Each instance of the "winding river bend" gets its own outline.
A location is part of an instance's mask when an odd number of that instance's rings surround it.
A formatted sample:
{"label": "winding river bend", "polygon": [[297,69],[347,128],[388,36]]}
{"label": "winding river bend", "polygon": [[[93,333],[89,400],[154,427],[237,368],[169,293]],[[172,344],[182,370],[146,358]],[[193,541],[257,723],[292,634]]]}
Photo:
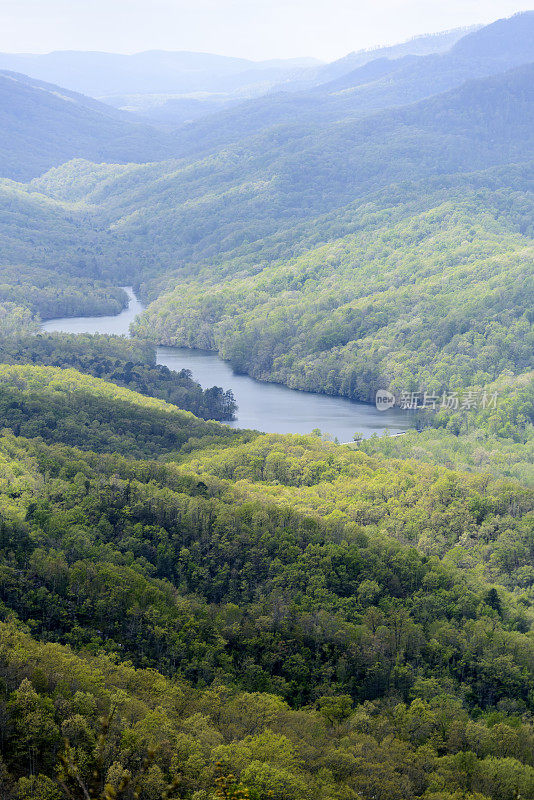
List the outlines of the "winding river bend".
{"label": "winding river bend", "polygon": [[[314,393],[296,391],[281,385],[261,382],[244,375],[236,375],[229,364],[212,352],[175,347],[157,347],[157,363],[175,370],[190,369],[195,379],[205,388],[216,385],[233,391],[238,406],[237,419],[229,424],[236,427],[257,429],[268,433],[308,433],[317,428],[342,442],[351,442],[356,431],[367,437],[388,430],[392,433],[398,433],[410,425],[407,414],[399,410],[393,410],[383,413],[371,405]],[[130,297],[129,307],[117,316],[59,318],[46,321],[41,328],[45,331],[57,331],[74,334],[81,333],[96,333],[129,336],[129,325],[144,308],[129,287],[124,287]]]}

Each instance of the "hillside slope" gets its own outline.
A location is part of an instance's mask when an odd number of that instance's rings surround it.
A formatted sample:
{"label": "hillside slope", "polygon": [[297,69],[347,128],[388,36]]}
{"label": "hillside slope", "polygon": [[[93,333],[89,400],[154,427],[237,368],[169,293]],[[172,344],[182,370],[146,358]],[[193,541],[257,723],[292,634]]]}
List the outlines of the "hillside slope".
{"label": "hillside slope", "polygon": [[166,158],[173,154],[171,143],[164,134],[138,122],[129,120],[127,116],[110,107],[57,86],[36,81],[18,73],[0,72],[0,125],[2,136],[0,143],[0,176],[19,180],[31,179],[52,167],[75,157],[83,157],[96,161],[123,162],[136,161],[141,162]]}
{"label": "hillside slope", "polygon": [[477,30],[480,26],[475,26],[471,28],[459,28],[439,33],[418,36],[398,44],[367,49],[353,52],[342,58],[315,68],[311,68],[297,80],[285,83],[284,89],[294,91],[321,85],[342,77],[367,64],[377,60],[385,59],[392,61],[409,56],[423,56],[448,51],[458,41],[469,33]]}
{"label": "hillside slope", "polygon": [[505,371],[521,372],[533,367],[534,340],[529,315],[534,305],[533,240],[513,232],[513,227],[492,217],[483,203],[466,195],[462,203],[458,197],[393,225],[385,212],[381,223],[364,232],[344,237],[289,261],[266,266],[249,277],[221,275],[218,281],[203,273],[197,278],[181,280],[176,290],[157,299],[135,326],[136,334],[161,343],[215,349],[238,370],[260,379],[281,382],[295,388],[373,401],[377,388],[388,388],[400,396],[403,392],[424,391],[441,397],[446,390],[492,381]]}
{"label": "hillside slope", "polygon": [[503,782],[526,798],[532,798],[532,704],[534,652],[532,647],[531,492],[516,484],[326,444],[315,436],[256,436],[205,423],[163,404],[74,371],[33,366],[0,367],[3,419],[24,438],[4,430],[0,439],[0,602],[0,661],[3,683],[0,706],[8,733],[2,746],[2,791],[7,800],[86,798],[93,782],[126,788],[133,779],[143,800],[175,795],[186,800],[215,800],[224,785],[258,800],[332,800],[374,795],[383,800],[453,800],[476,782],[476,800],[501,800]]}
{"label": "hillside slope", "polygon": [[181,131],[180,142],[176,154],[186,156],[205,153],[267,130],[273,126],[289,126],[292,137],[304,135],[310,127],[324,126],[336,121],[363,116],[382,109],[403,106],[460,86],[467,80],[492,76],[534,61],[534,12],[525,12],[514,17],[502,20],[472,33],[462,39],[448,52],[423,56],[407,56],[398,60],[380,61],[387,64],[386,76],[379,74],[369,79],[369,73],[373,66],[373,61],[361,66],[351,73],[335,80],[330,88],[328,83],[306,91],[277,93],[253,100],[231,109],[184,127]]}
{"label": "hillside slope", "polygon": [[[267,236],[285,237],[284,231],[337,209],[340,220],[342,207],[367,196],[383,194],[380,202],[388,205],[388,187],[400,184],[390,192],[396,197],[411,196],[409,185],[419,180],[449,182],[463,183],[462,176],[499,165],[520,164],[531,159],[531,127],[534,122],[533,81],[534,66],[530,65],[497,77],[469,83],[464,87],[405,108],[383,112],[364,119],[336,124],[295,140],[289,131],[275,131],[197,161],[99,168],[77,161],[46,174],[26,189],[49,195],[61,202],[81,201],[98,210],[103,225],[109,226],[112,240],[122,241],[122,250],[134,250],[146,270],[187,266],[187,273],[195,272],[197,263],[220,262],[242,251],[252,268]],[[506,169],[501,179],[516,190],[528,189],[528,170]]]}

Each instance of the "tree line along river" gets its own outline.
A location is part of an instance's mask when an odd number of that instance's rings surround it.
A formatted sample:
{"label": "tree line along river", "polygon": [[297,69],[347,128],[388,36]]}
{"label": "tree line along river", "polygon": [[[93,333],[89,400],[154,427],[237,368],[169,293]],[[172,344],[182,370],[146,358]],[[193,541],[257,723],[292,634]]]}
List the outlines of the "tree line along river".
{"label": "tree line along river", "polygon": [[[282,385],[261,382],[244,375],[235,374],[230,365],[213,352],[179,347],[157,347],[157,363],[177,371],[184,369],[191,370],[193,377],[205,388],[216,385],[233,391],[238,407],[236,419],[230,423],[233,427],[257,429],[268,433],[309,433],[316,428],[342,442],[351,442],[356,431],[367,437],[386,430],[397,434],[409,425],[407,413],[399,410],[380,412],[373,405],[356,402],[343,398],[292,390]],[[81,333],[96,333],[129,336],[129,325],[144,309],[130,287],[124,287],[130,298],[129,307],[119,314],[114,316],[58,318],[46,321],[42,327],[43,331],[57,331],[74,334]]]}

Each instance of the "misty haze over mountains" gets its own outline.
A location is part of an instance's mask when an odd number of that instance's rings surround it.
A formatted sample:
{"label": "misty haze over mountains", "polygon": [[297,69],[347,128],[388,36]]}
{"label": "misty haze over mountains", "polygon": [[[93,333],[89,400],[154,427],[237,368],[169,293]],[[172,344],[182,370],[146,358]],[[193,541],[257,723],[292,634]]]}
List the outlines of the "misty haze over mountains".
{"label": "misty haze over mountains", "polygon": [[18,54],[0,54],[0,68],[23,72],[32,77],[66,86],[73,90],[96,97],[112,96],[118,94],[155,94],[172,93],[176,94],[232,92],[251,86],[269,85],[282,80],[287,76],[319,64],[318,60],[300,58],[259,62],[204,53],[149,51],[132,55],[94,52],[60,51],[44,55]]}
{"label": "misty haze over mountains", "polygon": [[[398,47],[358,54],[324,67],[299,70],[310,76],[310,87],[293,90],[291,81],[276,91],[272,87],[262,96],[241,103],[235,99],[230,107],[205,116],[204,101],[215,112],[221,101],[169,100],[162,106],[154,106],[143,122],[140,116],[121,111],[110,105],[18,73],[0,72],[0,120],[3,126],[3,138],[0,144],[0,168],[3,176],[18,179],[34,178],[47,169],[79,156],[94,161],[130,162],[159,161],[169,158],[192,157],[277,127],[281,138],[289,134],[295,140],[312,130],[389,108],[404,106],[458,86],[468,79],[488,77],[534,60],[534,12],[528,12],[471,32],[454,31],[448,34],[419,38]],[[35,72],[47,71],[43,65],[50,64],[63,75],[76,63],[96,91],[107,83],[140,91],[162,85],[161,81],[181,80],[182,86],[215,88],[217,81],[234,81],[236,85],[250,74],[252,62],[197,54],[142,54],[135,56],[66,53],[40,57],[4,56],[4,64],[34,63]],[[155,123],[174,123],[175,130],[149,127],[151,120]],[[180,128],[188,115],[204,117]],[[254,74],[261,74],[266,65],[254,65]],[[277,72],[281,66],[270,64],[269,69]],[[77,83],[76,69],[70,82]],[[111,65],[120,64],[114,72]]]}
{"label": "misty haze over mountains", "polygon": [[[0,167],[2,175],[20,180],[35,177],[47,169],[79,156],[93,161],[130,162],[159,161],[169,158],[193,157],[273,128],[281,139],[306,137],[309,131],[393,107],[409,104],[461,85],[465,80],[492,76],[534,60],[534,13],[528,12],[466,34],[459,32],[420,38],[389,51],[395,58],[386,58],[381,50],[355,55],[307,73],[314,76],[310,88],[293,91],[291,83],[276,91],[272,89],[261,96],[205,116],[199,112],[198,100],[169,100],[164,106],[154,107],[143,123],[140,116],[121,111],[110,105],[18,73],[0,72],[0,120],[4,129],[0,149]],[[54,69],[64,75],[76,61],[95,90],[115,81],[115,86],[143,88],[161,86],[157,81],[173,81],[169,73],[176,69],[182,85],[214,87],[217,81],[241,81],[252,65],[243,73],[243,60],[193,54],[143,54],[136,56],[64,53],[35,58],[34,65],[55,63]],[[151,115],[154,121],[167,123],[174,118],[176,130],[149,127]],[[179,122],[191,111],[204,117],[179,128]],[[439,52],[422,55],[406,54],[409,49],[426,52],[434,46]],[[11,64],[20,64],[26,57],[13,56]],[[261,73],[265,65],[255,65],[256,75]],[[109,65],[123,65],[115,73]],[[145,62],[152,67],[145,73],[143,67]]]}
{"label": "misty haze over mountains", "polygon": [[[347,56],[329,65],[303,59],[257,63],[207,54],[150,52],[130,56],[77,52],[0,56],[0,553],[0,796],[6,800],[534,800],[534,11],[473,29],[456,30]],[[230,25],[242,6],[228,0]],[[108,0],[114,13],[133,2]]]}
{"label": "misty haze over mountains", "polygon": [[301,58],[260,62],[201,53],[149,51],[132,55],[92,52],[61,51],[42,55],[0,53],[0,69],[18,72],[39,80],[58,85],[142,115],[155,121],[176,124],[211,113],[226,105],[282,88],[292,91],[324,83],[370,61],[382,58],[395,59],[407,55],[423,55],[444,51],[468,32],[466,28],[444,33],[417,37],[402,44],[352,53],[338,61],[322,65],[317,60]]}

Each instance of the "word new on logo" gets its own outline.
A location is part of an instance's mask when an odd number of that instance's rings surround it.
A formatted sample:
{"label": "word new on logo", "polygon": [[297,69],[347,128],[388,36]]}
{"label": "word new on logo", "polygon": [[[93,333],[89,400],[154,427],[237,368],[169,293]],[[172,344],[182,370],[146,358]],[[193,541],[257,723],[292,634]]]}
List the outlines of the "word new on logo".
{"label": "word new on logo", "polygon": [[376,396],[376,406],[378,410],[383,412],[388,410],[394,407],[396,400],[395,395],[388,391],[383,389],[377,391]]}

